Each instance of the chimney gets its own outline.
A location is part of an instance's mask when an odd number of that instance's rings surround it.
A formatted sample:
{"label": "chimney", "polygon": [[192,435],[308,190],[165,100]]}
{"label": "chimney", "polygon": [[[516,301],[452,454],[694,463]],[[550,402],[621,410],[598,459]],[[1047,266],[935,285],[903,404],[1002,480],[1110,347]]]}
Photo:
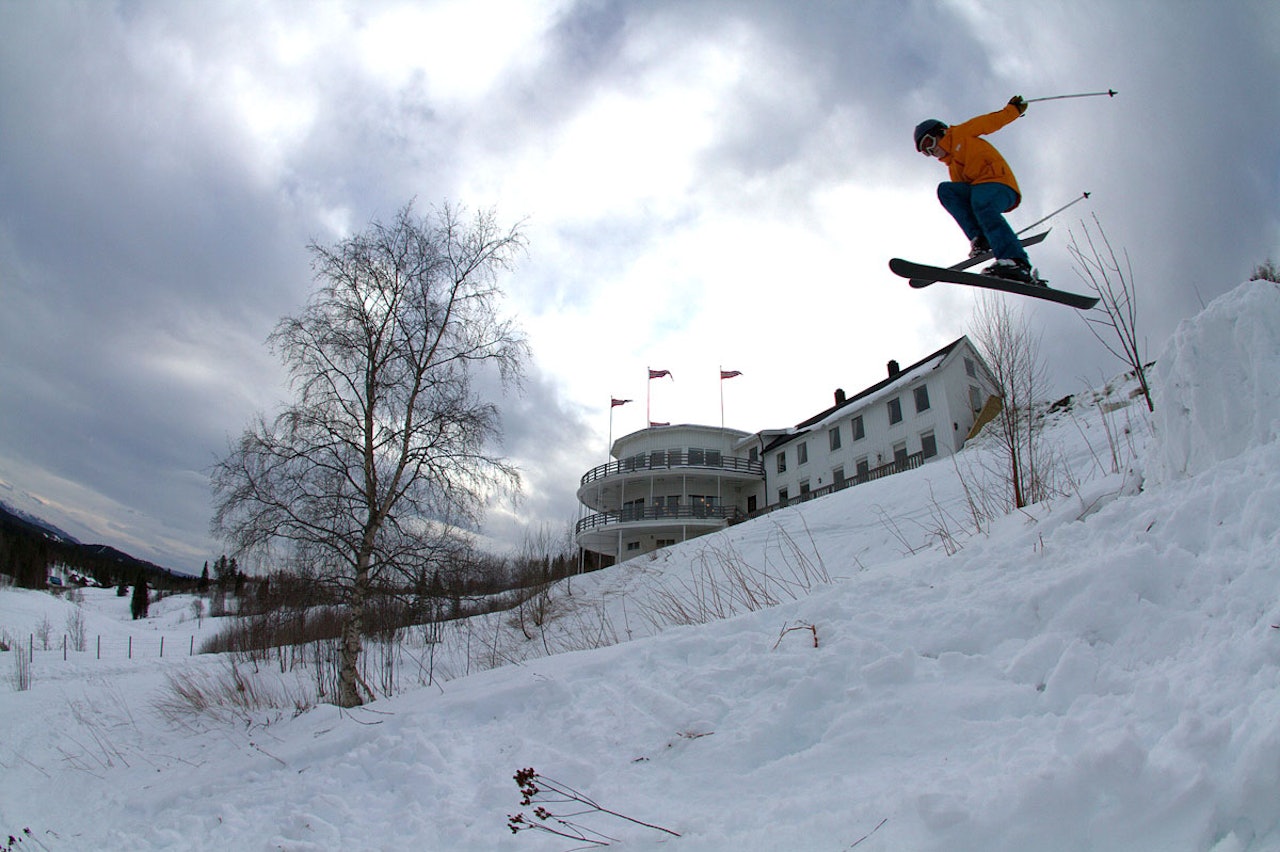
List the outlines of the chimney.
{"label": "chimney", "polygon": [[887,365],[889,378],[896,378],[901,372],[899,364],[896,360],[890,360]]}
{"label": "chimney", "polygon": [[838,406],[844,404],[846,401],[846,395],[842,388],[837,388],[834,393],[835,405]]}

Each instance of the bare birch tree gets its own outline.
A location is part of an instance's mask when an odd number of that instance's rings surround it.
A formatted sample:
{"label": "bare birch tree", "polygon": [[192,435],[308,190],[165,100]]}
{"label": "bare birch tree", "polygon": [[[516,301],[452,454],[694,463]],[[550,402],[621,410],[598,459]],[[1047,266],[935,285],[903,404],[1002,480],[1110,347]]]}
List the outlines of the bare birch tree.
{"label": "bare birch tree", "polygon": [[991,377],[1001,398],[1002,407],[996,421],[999,431],[1001,452],[1014,508],[1021,508],[1044,498],[1048,493],[1046,453],[1041,445],[1034,408],[1045,383],[1045,368],[1040,355],[1040,342],[1021,316],[1017,316],[1001,297],[983,293],[975,306],[970,335],[992,373]]}
{"label": "bare birch tree", "polygon": [[340,587],[345,605],[336,703],[347,707],[362,704],[359,662],[370,591],[423,577],[429,561],[457,524],[475,523],[492,493],[519,489],[519,473],[492,448],[501,431],[497,407],[477,389],[478,374],[492,374],[504,389],[519,382],[529,348],[514,322],[500,317],[497,277],[526,245],[519,227],[501,229],[490,212],[467,219],[462,211],[447,206],[419,219],[407,204],[388,226],[378,222],[332,246],[309,245],[319,288],[299,316],[282,319],[268,340],[288,368],[295,397],[272,421],[260,416],[212,471],[215,505],[213,528],[240,552],[281,548]]}
{"label": "bare birch tree", "polygon": [[1149,411],[1155,410],[1146,374],[1146,362],[1137,333],[1137,303],[1132,266],[1126,251],[1122,264],[1095,214],[1094,221],[1098,231],[1096,239],[1086,222],[1082,221],[1083,245],[1072,232],[1068,250],[1077,264],[1077,273],[1099,298],[1100,314],[1096,311],[1082,314],[1089,329],[1108,351],[1126,363],[1132,370],[1139,383]]}

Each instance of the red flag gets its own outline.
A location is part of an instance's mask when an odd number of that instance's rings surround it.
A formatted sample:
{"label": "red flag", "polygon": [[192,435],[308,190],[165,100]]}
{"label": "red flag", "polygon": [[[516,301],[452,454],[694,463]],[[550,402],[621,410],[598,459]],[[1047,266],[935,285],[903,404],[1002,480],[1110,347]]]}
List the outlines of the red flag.
{"label": "red flag", "polygon": [[671,425],[670,422],[652,422],[652,420],[649,424],[650,428],[661,427],[666,427]]}
{"label": "red flag", "polygon": [[734,370],[730,371],[720,370],[720,376],[721,380],[729,379],[743,374],[739,371]]}
{"label": "red flag", "polygon": [[671,377],[674,381],[674,378],[669,370],[657,370],[649,369],[649,378],[650,380],[667,376]]}
{"label": "red flag", "polygon": [[632,402],[632,400],[628,399],[621,399],[611,398],[611,407],[617,407]]}

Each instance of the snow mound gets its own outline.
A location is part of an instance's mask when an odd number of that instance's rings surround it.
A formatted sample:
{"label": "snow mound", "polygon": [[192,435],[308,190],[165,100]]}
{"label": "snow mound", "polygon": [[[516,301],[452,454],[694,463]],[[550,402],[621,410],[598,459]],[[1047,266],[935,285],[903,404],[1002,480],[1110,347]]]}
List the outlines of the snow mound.
{"label": "snow mound", "polygon": [[1199,474],[1214,465],[1280,438],[1280,345],[1280,284],[1263,280],[1250,281],[1216,299],[1198,315],[1180,323],[1157,361],[1154,384],[1157,401],[1155,415],[1156,446],[1150,472],[1156,479],[1167,482]]}

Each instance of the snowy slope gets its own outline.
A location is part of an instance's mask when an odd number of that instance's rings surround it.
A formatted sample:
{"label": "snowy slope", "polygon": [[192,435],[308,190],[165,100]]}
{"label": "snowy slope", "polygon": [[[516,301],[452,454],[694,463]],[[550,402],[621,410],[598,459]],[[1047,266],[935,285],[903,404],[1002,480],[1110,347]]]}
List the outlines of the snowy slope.
{"label": "snowy slope", "polygon": [[[958,467],[945,461],[805,504],[647,559],[578,579],[552,627],[530,639],[501,619],[475,630],[517,663],[477,672],[481,656],[452,647],[453,678],[346,714],[332,707],[261,714],[253,725],[203,717],[178,726],[153,709],[169,671],[217,672],[224,663],[213,657],[44,664],[27,692],[0,686],[0,833],[32,829],[31,849],[558,850],[576,846],[565,839],[506,830],[506,816],[524,810],[511,775],[526,765],[588,793],[604,806],[681,833],[679,838],[605,817],[581,819],[630,849],[741,850],[1269,850],[1280,846],[1280,440],[1275,378],[1280,357],[1280,287],[1250,281],[1181,326],[1159,358],[1154,419],[1119,385],[1054,416],[1046,428],[1064,468],[1061,499],[988,522],[973,522],[958,473],[979,478],[981,445],[965,451]],[[674,597],[694,598],[726,566],[778,581],[798,564],[829,578],[781,604],[700,625],[665,627],[655,614]],[[25,633],[44,607],[67,607],[49,596],[0,590],[0,628]],[[584,624],[599,625],[598,649],[544,656],[581,638]],[[177,601],[157,631],[190,631]]]}

